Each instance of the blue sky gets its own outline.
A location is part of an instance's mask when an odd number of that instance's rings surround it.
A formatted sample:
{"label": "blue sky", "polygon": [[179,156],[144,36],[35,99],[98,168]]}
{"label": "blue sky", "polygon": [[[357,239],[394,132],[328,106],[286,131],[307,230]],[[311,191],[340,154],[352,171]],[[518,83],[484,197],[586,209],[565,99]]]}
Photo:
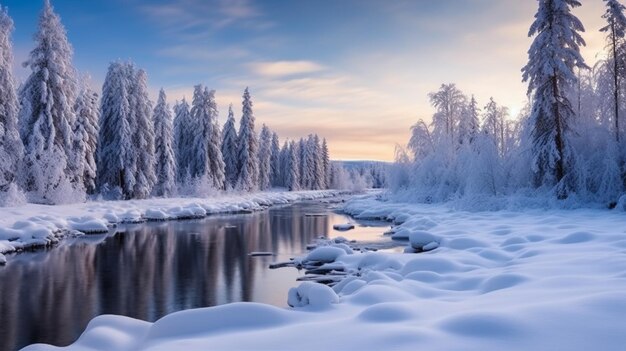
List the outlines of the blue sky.
{"label": "blue sky", "polygon": [[[526,0],[158,0],[51,0],[61,17],[75,51],[74,61],[78,69],[91,75],[94,87],[100,87],[109,62],[119,59],[132,60],[148,71],[153,96],[162,86],[172,102],[185,96],[190,99],[193,85],[201,83],[215,89],[223,121],[230,102],[240,111],[241,91],[249,85],[255,100],[257,124],[266,123],[284,138],[295,138],[313,132],[329,138],[332,156],[337,159],[393,159],[395,145],[407,142],[410,126],[419,118],[429,119],[432,111],[426,95],[443,83],[454,82],[468,94],[475,94],[483,106],[491,96],[515,112],[524,104],[525,90],[520,71],[526,60],[526,51],[530,43],[527,32],[536,8],[536,1]],[[16,28],[14,35],[16,61],[22,62],[32,48],[32,37],[43,0],[0,0],[14,19]],[[594,63],[604,44],[598,29],[602,26],[602,0],[588,0],[576,13],[586,25],[588,46],[583,52],[590,64]],[[22,78],[29,72],[17,67],[18,77]]]}

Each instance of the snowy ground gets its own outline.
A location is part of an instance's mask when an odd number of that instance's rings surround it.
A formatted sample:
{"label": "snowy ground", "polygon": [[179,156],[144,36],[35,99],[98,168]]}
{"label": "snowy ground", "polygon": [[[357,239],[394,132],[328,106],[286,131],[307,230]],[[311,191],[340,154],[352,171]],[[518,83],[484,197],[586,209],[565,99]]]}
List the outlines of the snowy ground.
{"label": "snowy ground", "polygon": [[230,194],[207,198],[177,198],[122,201],[107,201],[51,206],[29,204],[16,207],[0,207],[0,265],[7,260],[3,254],[35,246],[45,246],[56,242],[64,236],[80,233],[97,233],[108,232],[111,227],[118,223],[132,223],[150,220],[164,220],[200,218],[213,214],[247,212],[261,210],[269,206],[299,201],[331,197],[339,195],[339,191],[328,190],[328,191],[277,192],[266,192],[236,195]]}
{"label": "snowy ground", "polygon": [[[416,248],[436,242],[427,253],[401,254],[373,252],[363,254],[337,250],[343,246],[316,249],[315,258],[351,274],[332,288],[307,281],[284,296],[297,308],[289,310],[251,303],[241,303],[174,313],[154,323],[150,323],[117,316],[95,317],[81,338],[67,350],[318,350],[322,349],[363,350],[623,350],[626,343],[626,214],[602,210],[567,210],[512,212],[462,212],[435,205],[408,205],[378,202],[373,199],[358,199],[347,204],[346,211],[360,218],[392,218],[397,224],[393,230],[395,237],[409,237]],[[57,348],[34,344],[28,350],[53,350]]]}

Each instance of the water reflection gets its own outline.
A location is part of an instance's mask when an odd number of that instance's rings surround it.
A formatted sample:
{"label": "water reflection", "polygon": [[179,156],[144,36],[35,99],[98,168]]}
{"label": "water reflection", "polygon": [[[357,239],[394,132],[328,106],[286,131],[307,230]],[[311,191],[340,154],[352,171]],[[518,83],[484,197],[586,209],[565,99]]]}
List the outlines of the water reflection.
{"label": "water reflection", "polygon": [[[93,317],[102,314],[117,314],[153,321],[169,313],[185,309],[210,306],[239,301],[256,301],[286,307],[286,292],[289,287],[297,285],[298,272],[292,269],[268,270],[268,265],[275,260],[285,260],[305,252],[306,245],[320,235],[329,235],[333,224],[345,222],[348,218],[331,212],[322,204],[302,204],[249,215],[214,217],[203,220],[144,224],[126,227],[125,232],[107,236],[92,236],[66,241],[51,250],[17,255],[9,258],[8,266],[0,268],[0,350],[13,350],[29,344],[42,342],[62,346],[72,343]],[[350,232],[352,236],[364,235],[369,239],[380,236],[381,228],[362,228],[361,232]],[[270,251],[276,253],[276,257],[251,257],[247,254],[254,251]]]}

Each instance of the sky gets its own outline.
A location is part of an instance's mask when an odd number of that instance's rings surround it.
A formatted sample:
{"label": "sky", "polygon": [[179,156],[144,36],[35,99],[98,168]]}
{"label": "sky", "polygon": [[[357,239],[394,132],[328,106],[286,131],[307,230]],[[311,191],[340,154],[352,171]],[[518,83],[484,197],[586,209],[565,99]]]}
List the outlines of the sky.
{"label": "sky", "polygon": [[[526,36],[539,2],[531,0],[91,0],[51,0],[61,17],[75,51],[74,62],[79,71],[90,76],[91,85],[100,89],[110,61],[131,60],[148,72],[151,94],[155,99],[160,88],[164,88],[171,103],[184,97],[191,99],[194,85],[201,83],[215,90],[222,124],[232,103],[239,118],[242,91],[248,86],[252,94],[257,125],[266,124],[284,138],[298,138],[313,133],[327,138],[332,158],[339,160],[393,160],[396,145],[406,145],[410,128],[419,118],[429,120],[434,112],[428,101],[428,93],[437,90],[442,83],[454,83],[467,94],[474,94],[481,106],[491,97],[515,114],[526,102],[526,86],[521,80],[520,70],[525,64],[531,39]],[[0,0],[15,21],[14,44],[17,78],[24,79],[29,72],[20,65],[33,47],[33,37],[43,0]],[[602,57],[605,43],[600,29],[603,25],[603,0],[583,0],[583,6],[573,11],[584,23],[587,46],[581,51],[590,66]]]}

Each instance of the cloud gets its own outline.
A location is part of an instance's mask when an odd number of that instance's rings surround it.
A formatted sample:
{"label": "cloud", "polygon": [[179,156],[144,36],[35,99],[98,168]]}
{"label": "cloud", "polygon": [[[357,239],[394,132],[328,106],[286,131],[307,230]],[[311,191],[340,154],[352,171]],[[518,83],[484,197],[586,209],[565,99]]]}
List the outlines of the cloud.
{"label": "cloud", "polygon": [[250,29],[265,29],[271,27],[272,23],[264,19],[263,12],[249,0],[174,0],[166,3],[155,3],[140,6],[141,11],[172,34],[190,36],[188,38],[209,37],[217,30],[236,25]]}
{"label": "cloud", "polygon": [[251,71],[255,74],[266,77],[280,77],[311,73],[323,71],[325,67],[317,63],[310,61],[273,61],[268,62],[258,62],[249,64]]}

